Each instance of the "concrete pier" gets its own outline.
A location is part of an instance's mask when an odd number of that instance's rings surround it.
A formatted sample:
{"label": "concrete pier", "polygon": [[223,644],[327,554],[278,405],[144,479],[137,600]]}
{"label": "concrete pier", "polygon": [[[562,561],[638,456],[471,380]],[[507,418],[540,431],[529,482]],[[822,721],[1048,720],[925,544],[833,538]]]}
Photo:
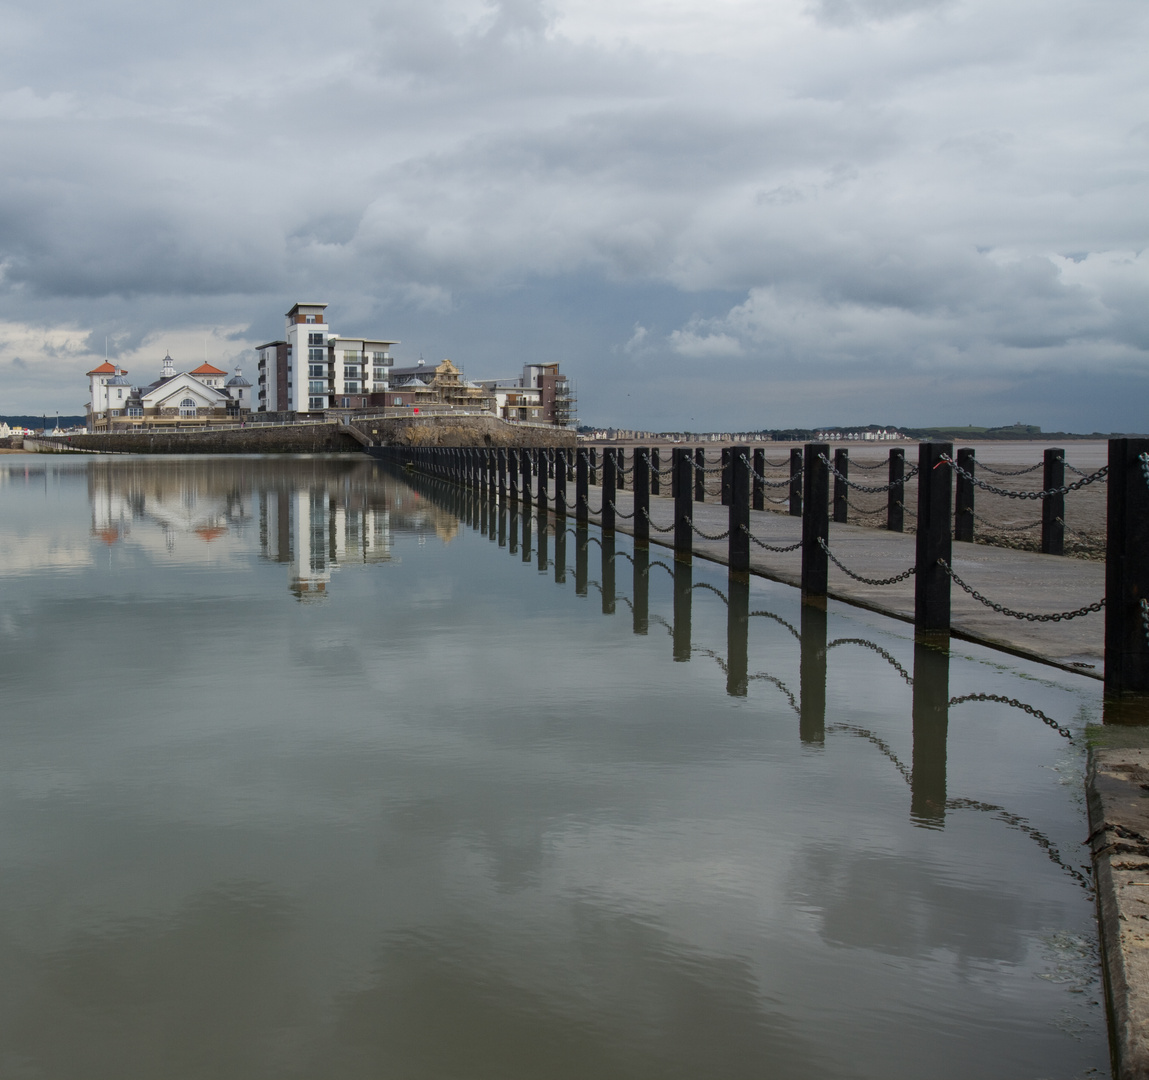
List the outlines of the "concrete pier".
{"label": "concrete pier", "polygon": [[[991,600],[1021,612],[1050,613],[1076,609],[1096,602],[1106,594],[1104,564],[971,543],[952,543],[953,572]],[[1101,679],[1104,650],[1104,616],[1100,612],[1061,622],[1028,622],[996,613],[953,585],[950,630],[956,636]],[[892,578],[915,564],[916,538],[912,535],[830,522],[828,547],[843,565],[861,576],[878,579]],[[912,577],[895,585],[875,586],[854,580],[831,562],[828,569],[827,596],[913,623],[915,614],[915,583]],[[801,588],[801,550],[779,553],[750,543],[750,572]],[[775,547],[786,547],[802,540],[802,519],[779,513],[750,510],[750,536]],[[674,523],[674,502],[670,499],[650,496],[651,543],[673,547],[673,533],[657,531]],[[693,522],[701,530],[716,536],[728,526],[728,508],[714,503],[692,503]],[[728,542],[707,540],[693,535],[693,554],[726,565]],[[616,493],[617,529],[633,534],[632,491]],[[601,489],[590,488],[591,520],[598,521],[597,509],[601,507]]]}

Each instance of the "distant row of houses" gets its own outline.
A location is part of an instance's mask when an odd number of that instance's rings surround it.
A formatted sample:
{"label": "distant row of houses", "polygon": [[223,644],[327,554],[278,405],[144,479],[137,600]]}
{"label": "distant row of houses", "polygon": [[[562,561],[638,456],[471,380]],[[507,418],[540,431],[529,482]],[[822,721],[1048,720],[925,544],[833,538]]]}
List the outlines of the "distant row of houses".
{"label": "distant row of houses", "polygon": [[434,365],[395,366],[391,347],[399,342],[383,338],[345,337],[335,333],[326,321],[326,303],[295,303],[286,314],[284,337],[257,347],[257,381],[254,387],[237,366],[233,375],[206,362],[191,370],[179,371],[169,353],[162,360],[159,378],[145,385],[132,384],[127,371],[108,361],[88,372],[90,399],[86,407],[89,431],[198,426],[219,427],[243,425],[250,419],[277,420],[322,419],[333,413],[342,415],[400,409],[414,411],[430,406],[491,413],[506,420],[535,422],[565,427],[576,422],[574,389],[556,363],[527,363],[517,377],[472,381],[448,358]]}

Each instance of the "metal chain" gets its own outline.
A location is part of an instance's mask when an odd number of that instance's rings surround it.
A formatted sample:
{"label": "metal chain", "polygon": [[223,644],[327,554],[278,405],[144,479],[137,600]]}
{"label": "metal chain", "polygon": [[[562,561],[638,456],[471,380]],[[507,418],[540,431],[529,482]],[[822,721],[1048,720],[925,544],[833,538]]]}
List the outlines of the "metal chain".
{"label": "metal chain", "polygon": [[1093,544],[1095,550],[1105,550],[1104,538],[1099,536],[1085,533],[1078,530],[1068,525],[1062,518],[1059,517],[1054,520],[1058,523],[1069,533]]}
{"label": "metal chain", "polygon": [[704,532],[695,525],[692,518],[687,519],[693,532],[706,540],[715,541],[720,541],[729,537],[732,530],[728,529],[721,533],[716,535],[711,535]]}
{"label": "metal chain", "polygon": [[791,485],[793,478],[788,476],[777,480],[769,480],[756,470],[750,460],[744,455],[740,455],[741,459],[751,473],[754,479],[764,486],[769,487],[779,487]]}
{"label": "metal chain", "polygon": [[696,582],[691,585],[692,590],[701,588],[706,589],[714,593],[728,606],[730,602],[728,596],[716,587],[706,582]]}
{"label": "metal chain", "polygon": [[868,463],[855,459],[850,459],[850,466],[856,468],[867,470],[877,470],[888,466],[888,461],[880,461]]}
{"label": "metal chain", "polygon": [[668,533],[674,531],[675,527],[673,523],[668,527],[662,527],[653,522],[648,510],[643,507],[643,512],[651,528],[654,528],[657,532]]}
{"label": "metal chain", "polygon": [[1144,452],[1140,454],[1138,459],[1141,463],[1143,475],[1146,481],[1147,485],[1149,485],[1149,452]]}
{"label": "metal chain", "polygon": [[988,528],[1009,532],[1019,532],[1041,526],[1042,522],[1040,520],[1020,525],[1002,524],[995,524],[982,517],[974,511],[970,511],[977,522]]}
{"label": "metal chain", "polygon": [[616,504],[612,502],[610,505],[616,516],[625,519],[629,519],[635,517],[635,512],[625,513],[617,510]]}
{"label": "metal chain", "polygon": [[907,579],[916,573],[916,565],[891,578],[885,579],[871,579],[857,574],[845,567],[833,554],[823,538],[818,537],[818,544],[834,564],[849,576],[860,582],[874,586],[886,586],[899,583]]}
{"label": "metal chain", "polygon": [[873,509],[867,509],[856,505],[847,499],[847,506],[851,509],[860,514],[867,515],[875,515],[887,513],[888,508],[884,506]]}
{"label": "metal chain", "polygon": [[961,476],[982,489],[999,496],[1018,499],[1043,499],[1052,495],[1064,495],[1096,481],[1104,481],[1108,473],[1108,466],[1104,466],[1093,474],[1071,484],[1042,491],[1028,492],[1011,491],[990,485],[980,480],[959,465],[947,455],[942,455],[940,461],[949,465]]}
{"label": "metal chain", "polygon": [[939,558],[938,563],[955,583],[969,595],[994,611],[1011,617],[1030,622],[1061,622],[1102,610],[1107,602],[1105,598],[1090,605],[1071,611],[1047,614],[1039,614],[1019,612],[989,600],[966,583],[955,573],[945,560]]}
{"label": "metal chain", "polygon": [[797,543],[787,546],[778,546],[769,544],[752,535],[746,525],[740,523],[739,528],[746,533],[751,541],[763,549],[780,553],[787,553],[799,549],[802,545],[801,539]]}
{"label": "metal chain", "polygon": [[763,459],[763,464],[768,467],[776,469],[780,469],[789,466],[789,459],[784,459],[780,462],[776,463],[764,458]]}
{"label": "metal chain", "polygon": [[790,496],[783,496],[779,498],[775,498],[770,496],[763,496],[769,502],[778,505],[787,505],[790,501]]}
{"label": "metal chain", "polygon": [[1058,724],[1055,720],[1042,711],[1017,699],[995,694],[974,693],[951,698],[948,703],[951,706],[971,701],[988,702],[994,702],[1008,705],[1019,709],[1037,718],[1059,734],[1068,739],[1073,740],[1072,732],[1067,728]]}
{"label": "metal chain", "polygon": [[819,454],[819,458],[828,468],[833,475],[848,486],[865,493],[879,493],[888,492],[891,488],[903,486],[905,482],[917,474],[919,468],[915,465],[905,474],[901,480],[877,486],[867,486],[858,484],[839,472],[829,458],[823,454]]}
{"label": "metal chain", "polygon": [[1063,459],[1061,460],[1065,468],[1078,475],[1083,476],[1088,475],[1068,462]]}
{"label": "metal chain", "polygon": [[[1008,477],[1028,474],[1042,468],[1044,463],[1039,463],[1035,465],[1017,470],[1005,470],[999,469],[979,461],[977,464],[977,468],[995,475]],[[1078,475],[1086,475],[1082,473]]]}

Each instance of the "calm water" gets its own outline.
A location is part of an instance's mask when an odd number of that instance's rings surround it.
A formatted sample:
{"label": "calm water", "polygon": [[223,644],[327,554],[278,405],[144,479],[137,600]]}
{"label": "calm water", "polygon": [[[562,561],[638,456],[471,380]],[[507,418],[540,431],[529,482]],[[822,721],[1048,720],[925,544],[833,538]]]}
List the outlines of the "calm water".
{"label": "calm water", "polygon": [[[804,610],[792,589],[760,580],[741,586],[712,564],[675,565],[664,548],[636,552],[629,538],[547,530],[423,480],[405,482],[364,459],[114,459],[0,457],[0,971],[0,1076],[7,1078],[532,1078],[1023,1078],[1109,1075],[1092,898],[1085,881],[1082,728],[1099,718],[1100,683],[955,642],[950,656],[914,644],[909,626],[840,605]],[[1021,699],[1072,730],[1073,741],[1009,705],[949,700],[979,691]]]}

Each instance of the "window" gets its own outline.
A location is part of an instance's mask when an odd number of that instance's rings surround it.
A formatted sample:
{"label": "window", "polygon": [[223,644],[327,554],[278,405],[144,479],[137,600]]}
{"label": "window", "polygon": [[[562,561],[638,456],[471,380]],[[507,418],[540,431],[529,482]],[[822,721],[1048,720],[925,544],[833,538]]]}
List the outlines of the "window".
{"label": "window", "polygon": [[309,346],[322,346],[324,343],[324,337],[323,333],[309,333],[308,338],[308,342]]}
{"label": "window", "polygon": [[327,384],[323,381],[310,381],[308,387],[309,394],[316,394],[321,395],[325,393],[327,389]]}
{"label": "window", "polygon": [[375,380],[380,382],[384,379],[385,375],[385,369],[380,367],[376,367],[373,372],[373,376]]}
{"label": "window", "polygon": [[401,406],[403,403],[402,397],[397,396],[393,398],[393,404],[396,406]]}
{"label": "window", "polygon": [[344,379],[359,379],[359,368],[356,366],[344,368]]}
{"label": "window", "polygon": [[118,388],[120,389],[117,389],[117,398],[122,400],[123,392],[122,388]]}
{"label": "window", "polygon": [[144,412],[143,408],[139,406],[130,406],[127,410],[127,415],[130,417],[142,417]]}
{"label": "window", "polygon": [[310,348],[308,354],[309,362],[324,362],[326,359],[326,351],[321,348]]}
{"label": "window", "polygon": [[390,365],[392,361],[390,354],[386,352],[379,352],[377,351],[372,353],[373,361],[378,365]]}
{"label": "window", "polygon": [[180,402],[179,411],[180,417],[196,417],[196,402],[192,399],[186,398]]}
{"label": "window", "polygon": [[314,378],[326,378],[327,374],[327,370],[326,365],[320,364],[309,365],[309,377]]}
{"label": "window", "polygon": [[304,315],[304,322],[307,324],[316,324],[316,315]]}
{"label": "window", "polygon": [[356,380],[355,382],[347,382],[345,386],[345,390],[350,393],[359,393],[359,384]]}
{"label": "window", "polygon": [[326,406],[326,402],[324,397],[311,397],[309,400],[309,409],[314,410],[323,410]]}

